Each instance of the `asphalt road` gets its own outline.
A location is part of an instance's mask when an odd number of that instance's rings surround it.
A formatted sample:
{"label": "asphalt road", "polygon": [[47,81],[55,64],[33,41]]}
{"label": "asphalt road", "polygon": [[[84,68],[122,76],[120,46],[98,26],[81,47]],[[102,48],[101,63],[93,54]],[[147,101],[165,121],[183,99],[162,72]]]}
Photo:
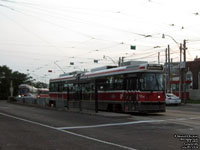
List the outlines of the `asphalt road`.
{"label": "asphalt road", "polygon": [[82,113],[65,111],[59,111],[34,107],[23,105],[7,103],[6,101],[0,101],[0,150],[103,150],[132,150],[136,149],[141,150],[167,150],[190,149],[199,149],[200,125],[200,105],[187,105],[167,107],[167,112],[165,113],[143,115],[137,114],[116,114],[101,112],[96,116],[93,112]]}

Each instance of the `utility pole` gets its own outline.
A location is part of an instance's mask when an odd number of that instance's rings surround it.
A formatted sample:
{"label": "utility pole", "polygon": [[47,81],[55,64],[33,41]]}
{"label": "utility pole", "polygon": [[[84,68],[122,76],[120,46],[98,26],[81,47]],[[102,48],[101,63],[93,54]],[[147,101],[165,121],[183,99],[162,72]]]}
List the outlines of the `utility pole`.
{"label": "utility pole", "polygon": [[[171,75],[170,73],[170,78],[171,80],[169,81],[173,81],[173,58],[171,58],[170,67],[170,71]],[[171,88],[171,93],[172,91],[172,86]]]}
{"label": "utility pole", "polygon": [[158,52],[158,64],[160,64],[160,52]]}
{"label": "utility pole", "polygon": [[121,64],[121,57],[119,57],[118,65],[120,68]]}
{"label": "utility pole", "polygon": [[182,44],[180,44],[180,58],[179,71],[179,98],[182,99]]}
{"label": "utility pole", "polygon": [[11,79],[10,84],[10,97],[13,97],[14,88],[13,87],[13,81]]}
{"label": "utility pole", "polygon": [[98,113],[98,84],[97,86],[98,83],[96,78],[95,81],[95,112]]}
{"label": "utility pole", "polygon": [[167,92],[168,84],[167,86],[168,81],[167,72],[167,49],[166,47],[165,54],[165,93]]}
{"label": "utility pole", "polygon": [[186,45],[186,40],[184,40],[183,43],[183,53],[184,57],[183,55],[184,61],[184,70],[183,74],[184,74],[183,79],[183,83],[184,87],[183,85],[184,99],[184,104],[186,104],[186,48],[187,50]]}
{"label": "utility pole", "polygon": [[121,61],[122,61],[123,64],[125,57],[122,57]]}
{"label": "utility pole", "polygon": [[170,92],[171,90],[171,85],[170,80],[171,82],[170,73],[171,75],[170,65],[171,67],[170,58],[170,46],[168,44],[168,88]]}

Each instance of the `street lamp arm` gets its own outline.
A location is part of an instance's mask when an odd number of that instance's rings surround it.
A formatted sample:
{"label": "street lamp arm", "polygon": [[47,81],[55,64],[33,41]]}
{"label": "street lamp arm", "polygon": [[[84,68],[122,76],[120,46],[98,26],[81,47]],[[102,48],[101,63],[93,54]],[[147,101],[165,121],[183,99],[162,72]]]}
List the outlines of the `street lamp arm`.
{"label": "street lamp arm", "polygon": [[177,44],[179,44],[172,36],[164,34],[162,34],[162,38],[165,38],[165,36],[169,37]]}
{"label": "street lamp arm", "polygon": [[116,63],[111,57],[107,56],[104,55],[103,57],[105,60],[106,57],[110,59],[115,65]]}

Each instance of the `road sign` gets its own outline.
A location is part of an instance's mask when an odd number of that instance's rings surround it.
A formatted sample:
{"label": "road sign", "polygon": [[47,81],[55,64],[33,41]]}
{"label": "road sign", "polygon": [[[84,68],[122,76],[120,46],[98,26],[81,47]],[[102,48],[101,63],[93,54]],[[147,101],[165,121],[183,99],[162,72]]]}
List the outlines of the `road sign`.
{"label": "road sign", "polygon": [[130,47],[131,50],[136,50],[136,46],[132,45]]}

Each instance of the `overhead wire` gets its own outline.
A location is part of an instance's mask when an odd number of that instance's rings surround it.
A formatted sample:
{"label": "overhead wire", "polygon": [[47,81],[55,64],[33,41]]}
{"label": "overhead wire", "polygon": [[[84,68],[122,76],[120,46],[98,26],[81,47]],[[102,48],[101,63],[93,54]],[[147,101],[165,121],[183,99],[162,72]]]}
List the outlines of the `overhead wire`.
{"label": "overhead wire", "polygon": [[[68,17],[67,18],[67,20],[71,20],[69,18],[73,19],[77,19],[73,21],[76,21],[81,22],[80,20],[82,20],[82,24],[83,23],[88,23],[97,25],[101,27],[105,27],[113,30],[113,29],[124,32],[131,34],[134,34],[140,36],[147,36],[144,34],[132,32],[128,30],[121,29],[114,27],[107,26],[107,25],[94,22],[90,21],[92,20],[88,21],[84,20],[85,19],[70,16],[65,14],[64,16]],[[55,16],[53,17],[57,16],[55,17],[61,18],[60,16],[62,15],[60,14],[58,15],[54,12],[56,11],[51,11],[44,9],[40,8],[33,6],[35,7],[30,7],[37,10],[40,10],[40,12],[48,12],[52,13],[50,14],[45,14],[52,17]],[[66,20],[66,18],[62,18],[62,19]],[[30,11],[30,10],[31,9],[27,10]],[[105,17],[104,15],[103,17]],[[52,14],[53,13],[53,16]]]}
{"label": "overhead wire", "polygon": [[[144,36],[145,39],[147,35],[148,36],[149,35],[140,34],[142,35],[138,34],[141,36]],[[88,52],[93,51],[95,52],[95,50],[91,50]],[[7,0],[0,0],[3,1],[9,1]],[[90,38],[93,39],[94,37]],[[115,46],[114,44],[113,46]],[[95,38],[95,39],[96,39],[97,38]],[[89,40],[90,40],[90,39],[89,38]],[[84,42],[83,41],[83,43],[84,43]],[[104,46],[104,48],[105,48],[105,47]]]}

